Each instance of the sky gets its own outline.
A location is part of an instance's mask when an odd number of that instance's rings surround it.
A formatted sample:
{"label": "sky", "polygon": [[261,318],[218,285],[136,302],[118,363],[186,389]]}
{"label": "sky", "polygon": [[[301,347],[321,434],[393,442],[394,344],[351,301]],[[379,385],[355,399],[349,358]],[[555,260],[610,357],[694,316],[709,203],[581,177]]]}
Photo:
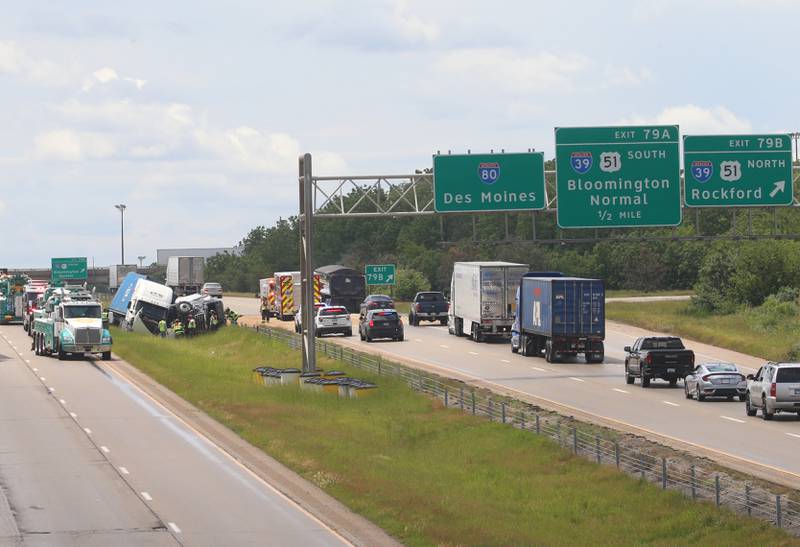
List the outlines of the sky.
{"label": "sky", "polygon": [[786,132],[800,129],[797,29],[800,0],[641,0],[591,1],[353,0],[343,1],[187,0],[122,2],[29,0],[6,4],[0,23],[0,267],[47,267],[51,257],[84,256],[98,266],[120,263],[120,213],[113,206],[124,202],[126,263],[155,261],[157,248],[234,246],[252,229],[298,213],[297,157],[311,152],[315,175],[405,174],[430,165],[435,151],[541,150],[553,157],[553,127],[631,124],[680,124],[682,134],[728,134]]}

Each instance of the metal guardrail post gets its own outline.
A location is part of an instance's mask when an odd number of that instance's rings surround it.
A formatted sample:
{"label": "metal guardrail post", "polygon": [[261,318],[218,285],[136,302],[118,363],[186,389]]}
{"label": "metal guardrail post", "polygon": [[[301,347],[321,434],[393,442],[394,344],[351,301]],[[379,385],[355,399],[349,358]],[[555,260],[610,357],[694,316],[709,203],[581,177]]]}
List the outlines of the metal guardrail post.
{"label": "metal guardrail post", "polygon": [[459,403],[460,405],[460,409],[463,413],[464,409],[464,390],[462,386],[460,389]]}
{"label": "metal guardrail post", "polygon": [[717,507],[721,506],[720,505],[720,479],[718,474],[716,475],[715,476],[715,502]]}
{"label": "metal guardrail post", "polygon": [[536,433],[537,435],[541,433],[540,422],[540,415],[537,413],[535,416],[535,423]]}
{"label": "metal guardrail post", "polygon": [[620,449],[618,441],[615,440],[614,443],[615,461],[617,469],[621,468],[620,467]]}
{"label": "metal guardrail post", "polygon": [[475,394],[474,389],[471,393],[471,398],[472,414],[473,416],[476,415],[476,407]]}
{"label": "metal guardrail post", "polygon": [[[691,466],[691,491],[692,499],[695,500],[696,498],[696,471],[695,466],[693,463]],[[749,486],[747,491],[748,497],[749,495]]]}
{"label": "metal guardrail post", "polygon": [[446,386],[444,389],[444,400],[445,408],[448,408],[449,406],[449,396],[448,389]]}
{"label": "metal guardrail post", "polygon": [[382,355],[379,354],[377,357],[377,373],[380,377],[381,374],[382,364]]}
{"label": "metal guardrail post", "polygon": [[782,516],[781,499],[781,495],[776,495],[776,524],[778,528],[782,528]]}
{"label": "metal guardrail post", "polygon": [[662,489],[666,489],[667,487],[667,465],[666,458],[662,456]]}
{"label": "metal guardrail post", "polygon": [[577,428],[573,426],[572,430],[573,444],[573,452],[576,456],[578,453],[578,447],[577,432]]}
{"label": "metal guardrail post", "polygon": [[506,422],[506,404],[505,402],[501,402],[501,413],[502,423],[505,424]]}
{"label": "metal guardrail post", "polygon": [[488,399],[488,416],[491,422],[492,420],[493,422],[493,402],[490,396]]}
{"label": "metal guardrail post", "polygon": [[595,444],[596,460],[599,465],[601,462],[600,441],[599,435],[595,434]]}
{"label": "metal guardrail post", "polygon": [[645,457],[644,453],[640,453],[640,467],[641,479],[645,481]]}

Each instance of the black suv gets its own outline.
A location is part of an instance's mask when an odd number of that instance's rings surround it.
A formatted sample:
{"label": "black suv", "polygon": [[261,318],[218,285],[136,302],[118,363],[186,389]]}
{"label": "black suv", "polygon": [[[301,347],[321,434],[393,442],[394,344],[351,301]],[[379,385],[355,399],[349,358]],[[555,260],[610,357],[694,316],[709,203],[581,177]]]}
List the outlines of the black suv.
{"label": "black suv", "polygon": [[360,317],[363,318],[369,310],[380,309],[394,309],[395,307],[394,303],[391,297],[386,295],[374,294],[366,297],[360,306]]}
{"label": "black suv", "polygon": [[367,311],[359,320],[359,334],[361,339],[370,342],[375,339],[382,338],[389,338],[396,341],[403,341],[404,338],[403,325],[399,315],[396,310],[390,309],[376,309]]}

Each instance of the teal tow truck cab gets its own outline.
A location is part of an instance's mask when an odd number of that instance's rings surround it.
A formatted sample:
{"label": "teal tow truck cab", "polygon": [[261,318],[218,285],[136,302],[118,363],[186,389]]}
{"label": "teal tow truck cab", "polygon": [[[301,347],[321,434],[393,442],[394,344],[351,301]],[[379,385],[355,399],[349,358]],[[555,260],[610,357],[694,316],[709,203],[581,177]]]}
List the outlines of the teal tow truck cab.
{"label": "teal tow truck cab", "polygon": [[108,330],[103,327],[102,307],[88,291],[57,290],[47,299],[43,311],[34,318],[33,336],[35,354],[40,355],[55,355],[61,360],[66,359],[67,355],[78,355],[101,354],[103,359],[107,360],[111,358],[112,339]]}

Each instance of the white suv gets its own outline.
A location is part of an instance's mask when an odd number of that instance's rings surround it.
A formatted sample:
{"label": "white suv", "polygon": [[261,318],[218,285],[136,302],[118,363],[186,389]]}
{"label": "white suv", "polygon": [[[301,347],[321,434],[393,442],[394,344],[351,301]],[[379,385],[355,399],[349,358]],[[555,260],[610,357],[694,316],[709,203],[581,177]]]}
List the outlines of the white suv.
{"label": "white suv", "polygon": [[342,333],[346,336],[352,336],[352,321],[348,310],[342,306],[325,306],[319,309],[315,317],[315,329],[317,337],[326,334]]}
{"label": "white suv", "polygon": [[764,420],[771,420],[776,412],[792,412],[800,414],[800,363],[782,363],[768,362],[754,375],[747,375],[747,389],[745,401],[747,416],[755,416],[760,408]]}

